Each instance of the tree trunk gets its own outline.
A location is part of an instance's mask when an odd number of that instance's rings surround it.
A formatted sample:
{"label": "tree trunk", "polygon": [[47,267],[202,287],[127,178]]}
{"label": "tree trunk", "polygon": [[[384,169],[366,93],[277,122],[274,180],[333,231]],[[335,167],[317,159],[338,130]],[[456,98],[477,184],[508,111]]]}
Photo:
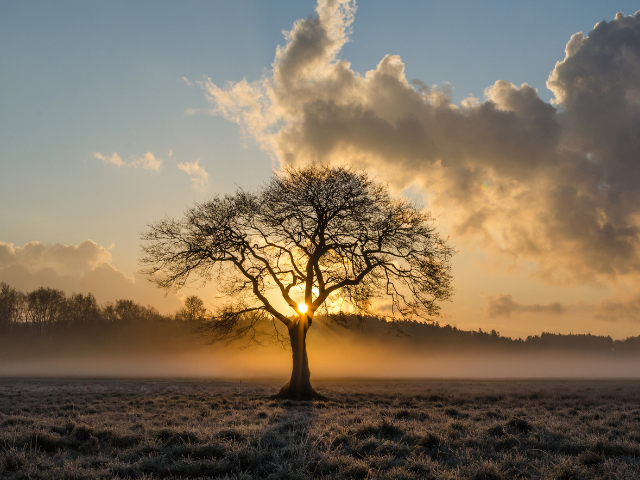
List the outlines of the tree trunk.
{"label": "tree trunk", "polygon": [[293,359],[293,367],[290,381],[282,388],[276,397],[278,398],[297,399],[301,400],[306,399],[320,399],[324,398],[313,389],[310,383],[310,372],[308,364],[308,358],[306,350],[306,335],[310,325],[305,315],[289,327],[289,333]]}

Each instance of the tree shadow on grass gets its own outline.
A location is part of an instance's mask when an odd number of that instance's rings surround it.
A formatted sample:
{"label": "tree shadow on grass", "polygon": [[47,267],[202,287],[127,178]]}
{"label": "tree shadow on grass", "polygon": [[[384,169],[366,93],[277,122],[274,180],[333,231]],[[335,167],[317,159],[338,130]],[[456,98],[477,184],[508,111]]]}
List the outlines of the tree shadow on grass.
{"label": "tree shadow on grass", "polygon": [[286,400],[278,402],[281,410],[269,419],[269,427],[256,441],[265,446],[275,446],[286,449],[292,453],[297,449],[308,441],[316,415],[313,401],[300,401]]}
{"label": "tree shadow on grass", "polygon": [[316,455],[319,439],[313,434],[313,427],[318,415],[314,401],[305,401],[286,400],[278,402],[279,412],[268,419],[269,424],[266,430],[250,442],[248,449],[253,451],[256,455],[255,462],[252,469],[252,473],[273,478],[299,478],[312,475],[308,470],[309,466],[313,461],[312,457]]}
{"label": "tree shadow on grass", "polygon": [[[124,477],[134,477],[143,474],[152,475],[160,478],[211,477],[294,479],[314,478],[308,466],[315,455],[313,429],[317,417],[313,402],[287,400],[271,403],[268,410],[251,413],[241,422],[235,425],[227,425],[213,434],[213,438],[207,441],[188,438],[173,429],[161,430],[156,436],[161,443],[154,455],[140,457],[140,451],[135,452],[135,459],[121,471],[114,471]],[[253,425],[258,418],[261,424],[257,431]]]}

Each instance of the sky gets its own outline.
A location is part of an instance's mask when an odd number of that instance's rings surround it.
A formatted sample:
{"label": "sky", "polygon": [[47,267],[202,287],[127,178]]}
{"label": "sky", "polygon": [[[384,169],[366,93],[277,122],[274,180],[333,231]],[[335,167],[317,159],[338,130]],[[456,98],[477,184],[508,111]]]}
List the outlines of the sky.
{"label": "sky", "polygon": [[436,215],[439,227],[458,251],[453,263],[455,294],[438,321],[467,329],[497,330],[504,335],[522,337],[543,332],[607,334],[617,338],[640,334],[640,252],[639,248],[640,186],[640,16],[634,17],[638,3],[626,1],[507,2],[442,1],[422,2],[256,1],[225,2],[1,2],[0,12],[0,279],[25,291],[43,286],[94,293],[101,302],[127,297],[167,312],[178,309],[184,295],[195,292],[211,304],[217,301],[212,286],[165,295],[139,273],[140,235],[152,221],[180,214],[193,203],[220,194],[259,187],[278,166],[316,161],[353,163],[388,183],[395,193],[415,199]]}

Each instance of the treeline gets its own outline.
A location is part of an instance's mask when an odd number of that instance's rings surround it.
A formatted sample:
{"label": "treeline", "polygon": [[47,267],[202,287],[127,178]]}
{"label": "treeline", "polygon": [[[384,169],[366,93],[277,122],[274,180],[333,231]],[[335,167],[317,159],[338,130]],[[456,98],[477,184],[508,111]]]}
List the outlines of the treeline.
{"label": "treeline", "polygon": [[[372,339],[379,339],[388,344],[403,345],[414,350],[475,352],[479,350],[486,351],[534,352],[545,351],[563,351],[569,353],[610,354],[640,354],[640,336],[629,337],[623,340],[614,340],[609,336],[601,336],[589,334],[559,334],[544,332],[540,335],[529,336],[525,339],[514,339],[500,335],[496,330],[484,331],[462,330],[450,325],[441,325],[437,322],[429,323],[408,321],[390,329],[389,323],[383,320],[372,318],[363,321],[351,316],[345,322],[348,328],[354,331],[354,341],[358,331]],[[326,325],[329,329],[334,330],[342,327]]]}
{"label": "treeline", "polygon": [[[89,345],[106,344],[110,342],[154,345],[184,344],[199,339],[200,326],[211,316],[200,297],[191,296],[186,299],[183,307],[173,314],[162,314],[152,306],[144,306],[127,299],[99,304],[92,294],[74,294],[67,296],[63,291],[42,287],[25,294],[0,281],[0,340],[9,341],[20,338],[22,343],[48,340],[63,341],[73,337]],[[488,332],[460,330],[454,326],[420,322],[405,322],[394,325],[377,318],[358,319],[348,316],[340,326],[317,316],[312,333],[321,341],[338,336],[356,345],[375,341],[417,351],[499,351],[528,352],[552,350],[579,353],[614,354],[640,354],[640,336],[615,341],[611,337],[586,334],[557,334],[545,332],[540,335],[530,336],[523,340],[506,337],[494,330]]]}
{"label": "treeline", "polygon": [[107,325],[119,325],[139,323],[180,322],[201,321],[207,314],[203,301],[196,296],[187,298],[185,306],[173,315],[163,315],[153,306],[143,306],[131,300],[124,299],[100,305],[92,294],[73,294],[68,296],[61,290],[42,287],[27,293],[16,290],[4,282],[0,282],[0,334],[23,333],[38,335],[46,335],[63,330],[75,330]]}

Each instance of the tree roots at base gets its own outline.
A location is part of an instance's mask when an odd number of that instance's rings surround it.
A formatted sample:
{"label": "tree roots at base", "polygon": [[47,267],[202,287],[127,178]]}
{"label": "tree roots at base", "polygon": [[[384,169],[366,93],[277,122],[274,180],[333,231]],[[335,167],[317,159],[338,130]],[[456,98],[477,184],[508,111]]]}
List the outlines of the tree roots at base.
{"label": "tree roots at base", "polygon": [[303,400],[327,400],[327,398],[317,392],[310,386],[305,388],[293,389],[290,387],[290,383],[287,383],[279,392],[271,398],[278,399]]}

